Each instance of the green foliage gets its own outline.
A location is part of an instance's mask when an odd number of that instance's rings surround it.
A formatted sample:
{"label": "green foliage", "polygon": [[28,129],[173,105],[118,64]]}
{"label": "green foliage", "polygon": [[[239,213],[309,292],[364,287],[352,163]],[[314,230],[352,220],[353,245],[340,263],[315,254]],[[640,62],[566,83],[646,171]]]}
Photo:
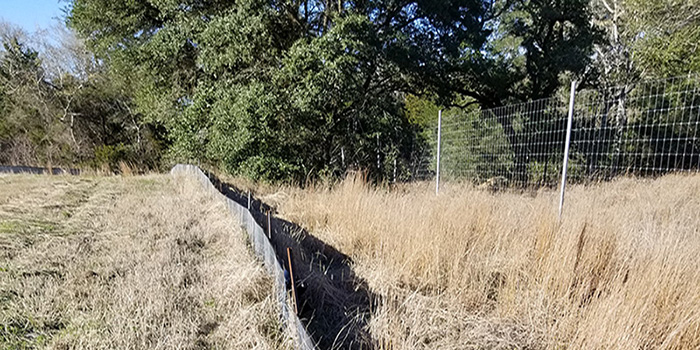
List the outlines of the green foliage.
{"label": "green foliage", "polygon": [[128,150],[126,146],[122,144],[117,145],[102,145],[95,148],[94,161],[96,167],[100,167],[107,166],[109,169],[114,170],[118,169],[119,163],[121,161],[127,161]]}
{"label": "green foliage", "polygon": [[700,41],[700,1],[696,0],[626,0],[625,4],[629,13],[633,14],[629,20],[631,26],[640,39],[635,43],[634,52],[638,63],[648,74],[660,77],[664,77],[684,75],[690,72],[700,72],[700,51],[697,50],[697,46]]}
{"label": "green foliage", "polygon": [[[80,58],[80,72],[46,72],[42,54],[5,35],[0,56],[0,161],[115,164],[124,159],[143,167],[157,167],[162,155],[170,162],[198,160],[211,163],[231,173],[267,180],[293,179],[299,181],[321,176],[341,176],[348,170],[367,169],[375,179],[411,178],[418,162],[431,162],[429,143],[439,109],[468,126],[462,131],[471,144],[446,145],[461,151],[445,157],[461,157],[460,165],[490,161],[511,165],[497,171],[533,178],[508,179],[523,183],[550,177],[550,161],[527,147],[545,130],[560,130],[554,110],[538,114],[536,119],[524,112],[502,113],[494,107],[557,95],[563,82],[575,78],[607,88],[620,84],[634,84],[640,76],[681,75],[700,68],[700,55],[695,51],[700,35],[698,0],[629,0],[612,2],[600,0],[500,0],[400,1],[248,0],[146,0],[142,1],[74,0],[67,21],[92,52]],[[492,170],[467,167],[446,170],[447,174],[470,173],[480,179],[492,177]],[[507,158],[488,160],[480,149],[501,147]],[[613,105],[626,105],[612,89],[604,109],[606,117]],[[619,147],[620,134],[615,139],[603,140],[604,147]],[[587,163],[620,161],[612,159],[596,159]],[[485,125],[485,120],[495,120],[498,125]]]}
{"label": "green foliage", "polygon": [[[588,177],[602,176],[609,177],[614,176],[614,167],[626,169],[641,169],[640,174],[654,173],[654,164],[684,168],[697,163],[686,153],[694,153],[698,146],[691,135],[696,131],[687,126],[695,125],[695,116],[688,112],[697,101],[692,92],[697,90],[697,79],[692,73],[697,73],[700,68],[700,54],[696,49],[700,34],[700,3],[696,0],[685,1],[669,0],[631,0],[619,1],[597,0],[591,5],[595,15],[594,20],[606,32],[606,42],[597,45],[595,62],[591,67],[591,82],[584,82],[585,94],[593,96],[603,101],[598,107],[601,112],[585,111],[590,115],[598,112],[601,118],[588,121],[582,121],[580,127],[589,131],[574,135],[574,140],[595,148],[592,155],[580,159]],[[658,78],[663,78],[661,82],[653,82]],[[648,94],[654,94],[655,98],[649,98]],[[660,154],[668,155],[663,160]]]}
{"label": "green foliage", "polygon": [[513,154],[509,141],[502,128],[495,119],[484,118],[483,112],[475,108],[466,113],[456,108],[443,112],[443,135],[450,135],[442,140],[442,157],[441,173],[448,179],[454,179],[467,178],[478,184],[491,178],[505,174],[512,170]]}
{"label": "green foliage", "polygon": [[587,1],[482,1],[478,0],[424,1],[336,1],[243,0],[238,2],[193,0],[186,1],[160,0],[134,1],[74,0],[68,23],[80,33],[102,61],[108,61],[117,79],[131,94],[136,109],[144,122],[166,126],[171,161],[196,159],[217,164],[228,172],[271,180],[289,178],[301,180],[321,174],[341,175],[349,169],[369,169],[376,178],[388,177],[397,169],[408,169],[427,122],[434,117],[434,107],[406,95],[428,94],[440,104],[449,105],[459,100],[475,101],[487,107],[550,94],[558,87],[562,73],[580,73],[586,65],[596,33],[588,22]]}
{"label": "green foliage", "polygon": [[[0,111],[0,123],[2,130],[0,142],[4,151],[0,157],[0,161],[7,162],[60,162],[65,155],[60,152],[66,142],[56,137],[64,131],[63,125],[55,117],[58,112],[56,104],[57,98],[51,86],[44,79],[45,74],[37,51],[31,49],[20,43],[16,37],[2,37],[3,53],[0,57],[0,90],[4,91],[2,101],[3,107]],[[18,143],[34,145],[20,148],[11,146]]]}
{"label": "green foliage", "polygon": [[560,86],[562,75],[582,75],[589,64],[594,43],[601,41],[601,33],[591,22],[591,14],[587,0],[561,1],[497,1],[491,12],[486,15],[485,38],[473,46],[462,45],[461,50],[448,57],[441,70],[420,71],[420,78],[431,82],[440,96],[450,96],[461,95],[471,97],[485,107],[491,108],[514,102],[520,102],[552,96]]}
{"label": "green foliage", "polygon": [[431,98],[425,97],[421,97],[414,95],[407,95],[405,101],[405,111],[408,119],[412,124],[419,125],[424,127],[433,126],[441,108]]}
{"label": "green foliage", "polygon": [[4,84],[0,84],[0,139],[3,140],[7,139],[10,135],[11,130],[8,125],[8,122],[5,117],[7,112],[8,97],[4,89],[6,88]]}
{"label": "green foliage", "polygon": [[[141,168],[156,167],[162,147],[157,125],[144,123],[142,117],[133,111],[130,96],[125,93],[126,89],[123,80],[118,79],[82,47],[81,42],[72,37],[65,38],[57,43],[36,43],[43,50],[40,52],[22,43],[12,31],[0,35],[3,47],[0,51],[0,152],[0,162],[33,165],[71,166],[96,163],[94,156],[112,158],[102,148],[118,148],[124,145],[131,150],[131,162]],[[62,71],[44,63],[45,59],[51,62],[58,62],[71,68]],[[97,163],[115,163],[108,159],[98,159]]]}

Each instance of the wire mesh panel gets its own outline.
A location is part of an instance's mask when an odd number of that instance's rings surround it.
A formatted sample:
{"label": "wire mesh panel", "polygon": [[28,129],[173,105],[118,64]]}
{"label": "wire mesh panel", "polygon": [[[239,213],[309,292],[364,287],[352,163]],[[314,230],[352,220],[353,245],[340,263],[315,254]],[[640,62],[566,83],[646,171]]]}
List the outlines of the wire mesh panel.
{"label": "wire mesh panel", "polygon": [[[599,89],[586,89],[577,93],[573,117],[569,164],[569,181],[582,182],[606,179],[625,174],[641,176],[650,176],[679,171],[698,171],[700,167],[700,144],[698,130],[700,126],[700,97],[698,89],[700,82],[697,75],[688,76]],[[467,111],[451,110],[443,113],[441,132],[441,179],[456,180],[496,186],[531,187],[554,187],[559,184],[563,161],[569,104],[564,94],[556,97],[484,110],[474,109]],[[414,178],[418,180],[432,179],[436,173],[437,123],[426,129],[426,147],[416,161],[417,167]]]}
{"label": "wire mesh panel", "polygon": [[623,174],[642,176],[650,176],[682,171],[698,171],[700,167],[700,145],[698,131],[700,127],[700,97],[698,89],[700,82],[697,75],[679,78],[673,78],[579,93],[572,137],[572,159],[571,168],[573,181],[582,181],[599,178],[606,179]]}
{"label": "wire mesh panel", "polygon": [[[555,185],[558,180],[557,175],[561,168],[567,112],[566,104],[557,99],[546,99],[487,110],[451,111],[444,113],[441,129],[441,177],[446,180],[467,180],[476,184],[487,183],[496,183],[500,185],[527,186],[531,185],[548,186]],[[428,166],[424,166],[423,172],[430,174],[434,173],[435,161],[431,161]],[[429,145],[436,147],[437,141],[433,136]]]}
{"label": "wire mesh panel", "polygon": [[437,122],[434,123],[426,129],[423,135],[425,142],[416,142],[413,146],[411,157],[411,161],[409,165],[410,179],[414,181],[423,181],[435,178],[436,160],[437,136]]}

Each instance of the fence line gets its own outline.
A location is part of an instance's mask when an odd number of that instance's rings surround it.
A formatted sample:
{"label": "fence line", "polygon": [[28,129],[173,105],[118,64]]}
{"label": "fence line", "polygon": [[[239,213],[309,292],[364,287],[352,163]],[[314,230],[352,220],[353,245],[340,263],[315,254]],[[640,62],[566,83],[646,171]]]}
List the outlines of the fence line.
{"label": "fence line", "polygon": [[283,262],[278,261],[274,249],[263,228],[258,225],[249,209],[232,200],[217,190],[205,173],[197,166],[178,164],[172,168],[171,175],[186,175],[195,177],[203,187],[213,197],[224,202],[229,212],[239,221],[249,237],[256,255],[262,262],[268,273],[274,278],[274,290],[281,313],[280,317],[284,326],[291,331],[298,350],[314,350],[315,346],[311,338],[293,309],[288,302],[283,266]]}
{"label": "fence line", "polygon": [[0,173],[23,174],[40,174],[63,175],[81,175],[81,169],[63,168],[43,168],[39,167],[19,166],[4,166],[0,165]]}
{"label": "fence line", "polygon": [[[656,176],[671,172],[700,172],[700,110],[699,75],[689,75],[634,84],[576,91],[572,122],[567,171],[569,182],[580,183],[611,179],[619,175]],[[414,150],[414,158],[411,163],[412,178],[419,180],[434,179],[437,172],[437,134],[440,133],[440,181],[467,181],[480,184],[492,181],[511,187],[557,187],[563,169],[569,105],[565,95],[559,96],[485,110],[478,109],[442,111],[440,131],[436,125],[425,131],[426,144]]]}

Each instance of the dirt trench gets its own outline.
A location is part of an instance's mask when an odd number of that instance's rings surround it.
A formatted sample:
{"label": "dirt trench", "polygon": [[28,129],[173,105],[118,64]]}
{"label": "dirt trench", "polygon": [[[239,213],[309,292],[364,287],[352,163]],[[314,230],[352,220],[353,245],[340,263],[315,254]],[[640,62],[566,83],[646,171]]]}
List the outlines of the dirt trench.
{"label": "dirt trench", "polygon": [[[351,258],[324,242],[311,235],[300,226],[294,223],[275,216],[276,209],[257,199],[252,198],[250,211],[259,226],[268,231],[268,212],[271,243],[275,250],[279,262],[284,262],[283,269],[287,270],[287,248],[291,248],[293,272],[295,283],[299,317],[302,321],[319,349],[372,349],[377,348],[368,331],[368,326],[372,310],[376,308],[377,296],[370,291],[366,281],[354,274]],[[221,193],[244,207],[248,207],[248,195],[231,184],[222,182],[212,174],[208,174],[210,180]]]}

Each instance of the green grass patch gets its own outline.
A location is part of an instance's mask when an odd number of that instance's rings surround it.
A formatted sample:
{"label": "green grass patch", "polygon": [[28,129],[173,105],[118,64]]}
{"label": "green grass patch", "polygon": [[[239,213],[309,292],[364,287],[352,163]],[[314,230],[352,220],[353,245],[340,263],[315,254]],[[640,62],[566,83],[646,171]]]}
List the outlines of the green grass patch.
{"label": "green grass patch", "polygon": [[49,233],[53,233],[57,231],[59,227],[56,223],[44,220],[29,220],[7,219],[0,219],[0,234],[26,234]]}
{"label": "green grass patch", "polygon": [[18,318],[10,320],[0,328],[0,347],[3,349],[31,349],[42,348],[46,346],[51,334],[56,333],[65,327],[61,320],[44,320],[44,322],[27,318]]}

